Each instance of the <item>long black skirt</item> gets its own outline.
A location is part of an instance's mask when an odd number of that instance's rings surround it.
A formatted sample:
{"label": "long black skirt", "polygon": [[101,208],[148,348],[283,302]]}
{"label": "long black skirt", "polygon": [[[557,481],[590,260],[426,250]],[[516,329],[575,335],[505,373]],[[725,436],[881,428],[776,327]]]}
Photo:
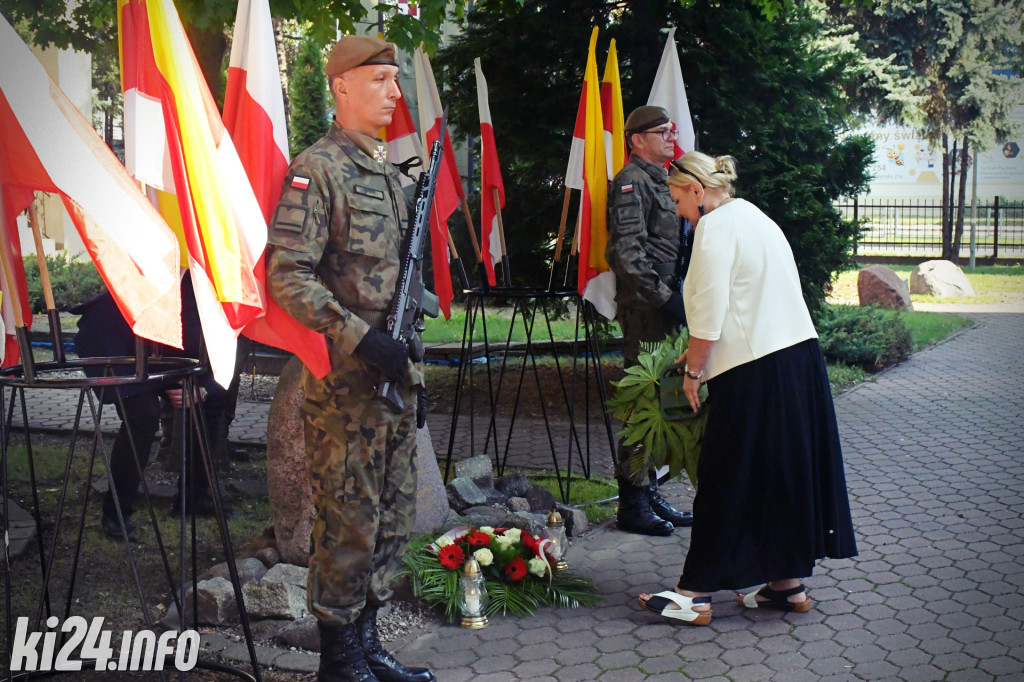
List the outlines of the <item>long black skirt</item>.
{"label": "long black skirt", "polygon": [[817,339],[811,339],[727,371],[709,381],[709,414],[699,463],[691,542],[678,587],[694,591],[734,590],[776,580],[811,576],[816,559],[853,557],[857,552],[850,512],[836,418],[825,366]]}

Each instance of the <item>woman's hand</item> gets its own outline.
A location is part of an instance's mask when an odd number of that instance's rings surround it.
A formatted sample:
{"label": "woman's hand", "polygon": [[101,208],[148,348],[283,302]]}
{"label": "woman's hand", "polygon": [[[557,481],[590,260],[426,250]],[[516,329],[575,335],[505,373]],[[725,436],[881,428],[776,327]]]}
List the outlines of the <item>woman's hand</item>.
{"label": "woman's hand", "polygon": [[699,396],[699,391],[701,382],[688,377],[684,379],[683,391],[688,400],[692,410],[696,412],[701,404]]}

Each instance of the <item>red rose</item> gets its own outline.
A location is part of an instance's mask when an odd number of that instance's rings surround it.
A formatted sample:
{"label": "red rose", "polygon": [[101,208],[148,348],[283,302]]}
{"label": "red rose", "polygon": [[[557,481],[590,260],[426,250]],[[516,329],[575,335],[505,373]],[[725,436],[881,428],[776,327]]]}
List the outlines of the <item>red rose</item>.
{"label": "red rose", "polygon": [[521,540],[524,546],[534,555],[539,555],[539,547],[540,539],[533,536],[527,532],[523,532],[521,536]]}
{"label": "red rose", "polygon": [[523,579],[527,574],[527,566],[525,560],[520,557],[516,557],[504,568],[504,576],[512,582],[517,582]]}
{"label": "red rose", "polygon": [[456,570],[461,566],[465,558],[465,554],[462,548],[455,544],[451,544],[440,549],[439,556],[439,561],[441,565],[450,570]]}
{"label": "red rose", "polygon": [[491,536],[481,531],[474,531],[468,535],[466,539],[469,546],[474,547],[485,547],[490,545],[491,540]]}

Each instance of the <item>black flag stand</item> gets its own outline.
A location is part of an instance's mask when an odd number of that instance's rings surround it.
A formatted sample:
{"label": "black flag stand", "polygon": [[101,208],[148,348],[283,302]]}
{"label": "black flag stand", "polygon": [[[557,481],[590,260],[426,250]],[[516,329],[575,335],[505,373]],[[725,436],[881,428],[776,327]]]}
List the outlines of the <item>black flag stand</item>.
{"label": "black flag stand", "polygon": [[[93,437],[86,467],[91,481],[98,453],[109,472],[110,458],[101,433],[102,399],[97,407],[94,393],[113,392],[123,408],[119,388],[145,383],[181,383],[186,405],[199,403],[198,376],[208,369],[206,363],[186,358],[148,357],[144,343],[136,347],[136,356],[69,360],[59,354],[53,362],[35,363],[27,339],[23,347],[22,364],[0,369],[0,466],[2,477],[3,532],[9,538],[10,462],[8,457],[16,401],[21,403],[21,417],[28,468],[28,485],[33,507],[41,581],[35,613],[12,613],[12,566],[9,544],[4,542],[6,641],[4,656],[8,681],[41,676],[38,672],[13,673],[14,618],[27,617],[30,632],[50,632],[47,620],[66,623],[73,613],[90,487],[87,483],[80,492],[70,488],[70,476],[80,435],[86,427],[82,413],[93,422]],[[215,510],[215,517],[248,652],[252,673],[216,662],[199,659],[194,667],[225,673],[241,679],[259,682],[261,677],[220,492],[200,409],[192,408],[181,421],[183,447],[195,446],[198,457],[181,457],[180,485],[182,497],[177,554],[180,569],[176,581],[167,545],[161,536],[150,494],[142,474],[143,498],[153,530],[168,588],[179,613],[178,633],[198,629],[195,505],[186,504],[196,475],[206,477]],[[40,482],[36,474],[25,390],[78,390],[77,406],[52,528],[43,526],[39,497]],[[136,550],[128,540],[115,485],[110,485],[123,538],[123,546],[147,630],[155,628],[154,606],[148,598],[136,559]],[[157,661],[158,651],[153,658],[163,680],[175,671],[172,653],[165,659]],[[89,365],[103,367],[104,377],[87,377],[83,371]],[[124,660],[114,654],[106,670],[120,670]],[[55,591],[66,590],[62,606],[54,605]],[[57,650],[69,635],[55,632]],[[62,348],[59,327],[55,331],[55,345]],[[80,496],[80,511],[75,518],[75,495]],[[185,604],[189,586],[192,592],[192,605]],[[44,540],[44,529],[51,537],[48,548]],[[87,669],[92,663],[86,659],[82,668]],[[195,474],[185,464],[192,461]],[[137,468],[138,455],[132,442]],[[178,671],[182,681],[187,673]],[[54,577],[59,570],[63,579]]]}
{"label": "black flag stand", "polygon": [[[614,463],[615,453],[613,429],[606,404],[606,391],[600,363],[600,350],[592,311],[574,290],[517,287],[492,287],[487,291],[475,290],[467,291],[466,315],[444,473],[445,480],[449,479],[463,403],[468,402],[469,452],[492,455],[498,475],[503,475],[508,464],[512,436],[519,418],[522,393],[530,382],[543,398],[543,388],[537,360],[541,356],[551,357],[555,367],[563,404],[549,407],[540,399],[541,416],[562,501],[570,504],[574,464],[578,463],[580,475],[587,480],[591,477],[591,449],[598,443],[591,431],[591,396],[595,395],[601,410],[610,452]],[[492,343],[487,330],[487,307],[512,302],[512,317],[508,334],[502,343]],[[575,306],[575,334],[571,340],[556,340],[552,326],[556,306],[567,303]],[[476,449],[477,409],[481,405],[487,410],[483,451]],[[477,388],[474,376],[477,363],[483,364],[486,380]],[[512,342],[516,327],[520,325],[526,337],[524,342]],[[557,435],[566,442],[564,454],[556,442]],[[508,420],[496,418],[500,411],[509,414]],[[485,388],[486,394],[479,400],[477,394]]]}

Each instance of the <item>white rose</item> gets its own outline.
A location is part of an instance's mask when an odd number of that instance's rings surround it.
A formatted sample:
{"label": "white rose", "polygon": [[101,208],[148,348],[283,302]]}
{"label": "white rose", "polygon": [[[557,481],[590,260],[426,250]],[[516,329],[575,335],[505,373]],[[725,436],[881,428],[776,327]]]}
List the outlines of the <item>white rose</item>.
{"label": "white rose", "polygon": [[512,545],[514,541],[506,535],[499,535],[494,537],[494,542],[496,543],[504,549],[506,549]]}
{"label": "white rose", "polygon": [[522,532],[521,529],[515,528],[510,528],[505,531],[503,535],[509,538],[514,542],[518,542],[521,540],[521,536]]}
{"label": "white rose", "polygon": [[491,565],[493,561],[493,554],[488,548],[480,548],[473,553],[473,557],[477,560],[479,564],[483,567]]}
{"label": "white rose", "polygon": [[527,566],[530,573],[542,578],[546,575],[547,569],[545,561],[538,557],[533,557],[528,562]]}
{"label": "white rose", "polygon": [[480,531],[489,535],[493,537],[494,535],[494,528],[489,526],[483,526],[479,528]]}
{"label": "white rose", "polygon": [[434,543],[439,549],[447,546],[453,544],[452,538],[446,535],[442,535],[436,539]]}

